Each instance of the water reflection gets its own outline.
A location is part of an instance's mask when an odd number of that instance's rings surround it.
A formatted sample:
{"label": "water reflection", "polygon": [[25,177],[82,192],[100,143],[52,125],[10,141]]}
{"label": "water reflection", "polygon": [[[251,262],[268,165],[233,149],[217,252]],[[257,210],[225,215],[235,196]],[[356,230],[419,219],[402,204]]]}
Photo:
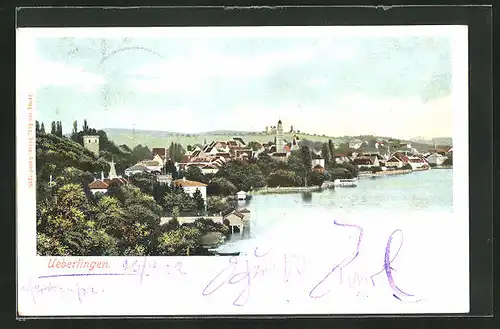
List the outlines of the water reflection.
{"label": "water reflection", "polygon": [[[227,244],[221,248],[227,251],[250,251],[256,240],[264,243],[281,243],[276,240],[287,239],[297,233],[313,237],[317,232],[325,228],[320,220],[334,216],[350,216],[358,214],[362,216],[369,214],[374,217],[392,216],[396,213],[403,214],[419,214],[419,216],[431,216],[435,213],[453,212],[453,172],[445,170],[432,170],[427,172],[419,172],[411,174],[360,180],[357,188],[326,189],[305,193],[283,193],[259,195],[254,195],[252,199],[235,202],[235,207],[239,210],[248,209],[250,213],[248,227],[244,228],[242,234],[235,234],[230,237]],[[310,226],[311,218],[315,220],[317,226]],[[406,215],[398,215],[404,220]],[[331,225],[331,221],[327,221],[327,225]]]}
{"label": "water reflection", "polygon": [[311,203],[312,201],[312,193],[310,192],[304,192],[300,195],[302,196],[302,201],[304,201],[306,203]]}

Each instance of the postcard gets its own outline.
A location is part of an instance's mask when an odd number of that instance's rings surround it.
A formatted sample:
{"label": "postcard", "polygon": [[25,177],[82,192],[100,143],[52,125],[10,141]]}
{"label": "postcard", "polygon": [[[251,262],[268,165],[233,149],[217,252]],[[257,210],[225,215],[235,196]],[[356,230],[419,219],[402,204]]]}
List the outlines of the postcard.
{"label": "postcard", "polygon": [[17,30],[17,145],[18,310],[20,316],[126,316],[382,314],[465,313],[469,311],[468,103],[467,26],[276,26],[264,27],[50,28],[21,28]]}

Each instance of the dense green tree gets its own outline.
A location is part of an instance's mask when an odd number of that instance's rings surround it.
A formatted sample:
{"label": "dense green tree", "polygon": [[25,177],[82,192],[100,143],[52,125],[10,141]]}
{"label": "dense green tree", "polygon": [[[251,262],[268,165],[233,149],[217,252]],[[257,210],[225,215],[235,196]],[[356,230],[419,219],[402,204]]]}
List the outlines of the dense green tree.
{"label": "dense green tree", "polygon": [[267,185],[270,187],[284,187],[301,186],[301,180],[299,176],[293,171],[287,170],[277,170],[277,171],[269,175],[267,179]]}
{"label": "dense green tree", "polygon": [[223,177],[227,179],[235,185],[238,190],[248,191],[254,188],[264,187],[265,183],[265,179],[257,164],[248,164],[243,161],[239,160],[233,160],[224,164],[216,174],[217,177]]}
{"label": "dense green tree", "polygon": [[309,171],[308,180],[309,184],[313,186],[317,186],[321,187],[323,184],[325,180],[325,175],[321,173],[315,171],[311,171],[310,173]]}
{"label": "dense green tree", "polygon": [[39,133],[41,134],[45,134],[45,132],[46,134],[45,129],[43,121],[41,124]]}
{"label": "dense green tree", "polygon": [[82,131],[84,134],[88,133],[89,129],[89,127],[87,123],[87,121],[88,120],[84,119],[84,123],[82,127]]}
{"label": "dense green tree", "polygon": [[176,162],[181,162],[185,154],[186,153],[181,144],[172,142],[168,150],[169,158]]}
{"label": "dense green tree", "polygon": [[332,158],[334,158],[334,155],[331,154],[330,148],[328,143],[324,143],[322,149],[321,154],[324,160],[325,164],[325,168],[330,168],[330,167],[332,163]]}
{"label": "dense green tree", "polygon": [[303,166],[304,174],[304,182],[305,186],[308,186],[307,178],[310,171],[311,171],[312,157],[311,150],[306,146],[301,146],[299,151]]}
{"label": "dense green tree", "polygon": [[255,141],[250,141],[247,146],[254,151],[258,151],[261,148],[261,144],[259,142]]}
{"label": "dense green tree", "polygon": [[273,159],[272,159],[270,155],[266,153],[259,154],[259,155],[256,163],[263,175],[267,177],[268,175],[277,169],[277,162]]}
{"label": "dense green tree", "polygon": [[138,173],[133,175],[129,178],[129,182],[139,188],[142,192],[147,194],[153,196],[154,187],[157,183],[155,175],[147,172],[142,172],[144,173]]}
{"label": "dense green tree", "polygon": [[232,206],[231,202],[225,197],[221,196],[211,196],[207,197],[207,209],[208,213],[216,214],[227,211],[227,210],[231,208]]}
{"label": "dense green tree", "polygon": [[205,202],[202,195],[201,191],[198,189],[196,189],[196,190],[193,194],[192,198],[195,205],[195,211],[199,212],[203,212],[205,209]]}
{"label": "dense green tree", "polygon": [[52,251],[59,251],[64,255],[84,256],[95,255],[118,255],[117,243],[117,239],[109,235],[103,230],[96,227],[96,222],[92,219],[93,207],[87,198],[83,189],[78,184],[67,184],[60,187],[55,194],[55,202],[48,202],[39,205],[37,213],[37,230],[38,234],[37,243],[40,248],[38,251],[41,254]]}
{"label": "dense green tree", "polygon": [[61,121],[57,121],[56,124],[56,135],[59,137],[63,137],[62,121],[61,123]]}
{"label": "dense green tree", "polygon": [[73,123],[73,128],[71,136],[71,139],[76,142],[78,142],[78,128],[77,121],[76,119]]}
{"label": "dense green tree", "polygon": [[35,127],[35,131],[37,135],[40,131],[40,125],[38,120],[36,120]]}
{"label": "dense green tree", "polygon": [[204,176],[201,169],[197,166],[189,166],[186,172],[185,178],[188,180],[196,181],[204,183],[208,183],[208,179]]}
{"label": "dense green tree", "polygon": [[203,234],[198,228],[192,227],[183,226],[178,229],[166,232],[161,236],[159,240],[158,251],[159,255],[163,255],[165,256],[169,255],[182,256],[188,255],[199,248],[199,241]]}
{"label": "dense green tree", "polygon": [[51,134],[55,135],[57,134],[56,123],[57,122],[53,121],[51,123]]}
{"label": "dense green tree", "polygon": [[192,212],[196,209],[196,205],[192,197],[191,197],[181,188],[174,188],[171,192],[166,194],[164,198],[164,208],[167,213],[172,214],[175,207],[178,207],[180,212],[184,213],[188,213]]}
{"label": "dense green tree", "polygon": [[174,162],[173,161],[169,159],[166,163],[164,167],[165,168],[164,170],[166,174],[171,174],[171,175],[174,180],[179,178],[179,175],[176,167]]}
{"label": "dense green tree", "polygon": [[134,164],[136,163],[150,158],[152,154],[151,150],[146,146],[143,146],[140,144],[134,147],[131,151],[131,163]]}
{"label": "dense green tree", "polygon": [[224,196],[233,195],[237,192],[237,188],[232,182],[227,179],[223,177],[214,177],[214,178],[210,180],[209,184],[207,186],[207,195]]}

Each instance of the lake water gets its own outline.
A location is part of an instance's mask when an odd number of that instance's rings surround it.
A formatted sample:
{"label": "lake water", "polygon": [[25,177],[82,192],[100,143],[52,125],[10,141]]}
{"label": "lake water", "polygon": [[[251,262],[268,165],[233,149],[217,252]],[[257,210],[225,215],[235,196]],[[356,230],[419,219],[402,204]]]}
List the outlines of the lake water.
{"label": "lake water", "polygon": [[328,240],[333,220],[339,220],[354,223],[358,220],[374,223],[387,220],[404,222],[412,219],[418,223],[419,218],[435,221],[453,214],[453,169],[434,169],[434,170],[415,172],[403,175],[396,175],[362,179],[358,180],[358,186],[354,188],[338,188],[309,193],[255,195],[250,201],[242,203],[239,207],[249,209],[251,213],[250,231],[248,235],[234,234],[220,250],[224,252],[251,252],[256,245],[274,245],[286,243],[299,243],[308,244],[320,239]]}

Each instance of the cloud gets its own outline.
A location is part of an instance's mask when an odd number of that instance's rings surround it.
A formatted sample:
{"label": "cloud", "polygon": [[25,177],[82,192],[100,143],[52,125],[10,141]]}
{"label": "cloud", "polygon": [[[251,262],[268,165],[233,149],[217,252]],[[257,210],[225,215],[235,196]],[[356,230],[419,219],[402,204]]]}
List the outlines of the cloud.
{"label": "cloud", "polygon": [[85,92],[90,92],[95,88],[106,83],[106,81],[103,76],[86,71],[81,68],[68,66],[59,62],[55,62],[42,60],[38,60],[34,66],[35,68],[35,74],[36,84],[39,86],[71,86]]}
{"label": "cloud", "polygon": [[362,94],[353,94],[339,98],[336,106],[342,110],[338,117],[336,115],[336,121],[346,123],[338,126],[338,132],[332,131],[335,135],[346,135],[369,134],[405,138],[419,135],[430,136],[452,136],[452,104],[450,95],[427,102],[423,102],[419,96],[402,98],[392,97],[368,97]]}
{"label": "cloud", "polygon": [[307,49],[294,49],[294,51],[279,51],[253,55],[234,55],[215,52],[210,52],[181,57],[174,57],[166,61],[149,64],[132,70],[131,74],[138,78],[132,83],[141,91],[153,93],[168,91],[191,91],[204,86],[212,80],[218,78],[231,79],[266,78],[274,71],[282,67],[297,65],[312,60],[315,52]]}

